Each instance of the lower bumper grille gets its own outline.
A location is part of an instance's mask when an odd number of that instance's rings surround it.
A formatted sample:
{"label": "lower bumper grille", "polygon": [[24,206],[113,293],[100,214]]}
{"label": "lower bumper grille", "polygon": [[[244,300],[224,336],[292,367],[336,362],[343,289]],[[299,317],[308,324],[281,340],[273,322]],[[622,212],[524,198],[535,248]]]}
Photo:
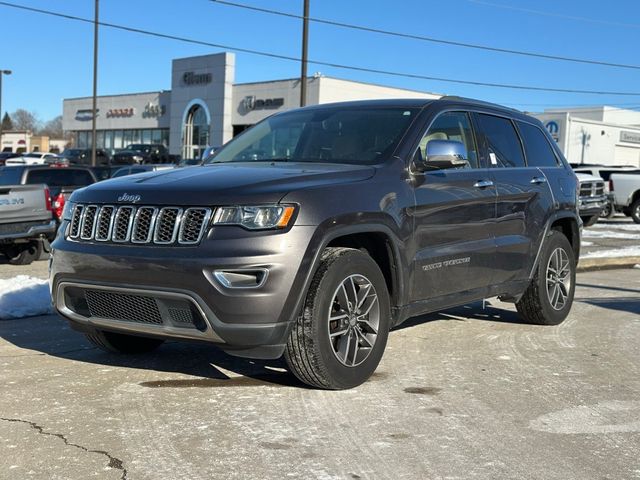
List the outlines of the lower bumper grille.
{"label": "lower bumper grille", "polygon": [[194,329],[203,332],[207,329],[207,324],[201,313],[194,303],[185,298],[174,298],[162,293],[155,294],[150,292],[149,294],[128,293],[106,289],[96,289],[88,287],[70,286],[64,289],[64,303],[73,313],[87,319],[103,321],[122,322],[160,328],[164,327],[186,329]]}

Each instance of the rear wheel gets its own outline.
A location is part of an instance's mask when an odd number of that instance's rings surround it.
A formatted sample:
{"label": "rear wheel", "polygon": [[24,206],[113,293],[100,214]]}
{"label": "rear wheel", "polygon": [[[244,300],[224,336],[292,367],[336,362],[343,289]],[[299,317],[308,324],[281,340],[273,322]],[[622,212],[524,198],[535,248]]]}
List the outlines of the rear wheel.
{"label": "rear wheel", "polygon": [[92,333],[87,333],[86,337],[91,343],[105,351],[114,353],[133,354],[149,353],[159,347],[165,341],[157,339],[129,335],[99,330]]}
{"label": "rear wheel", "polygon": [[529,323],[544,325],[556,325],[561,323],[569,313],[573,300],[575,288],[575,258],[573,250],[568,240],[561,232],[552,231],[551,235],[546,238],[534,278],[522,297],[516,304],[516,308],[523,319]]}
{"label": "rear wheel", "polygon": [[637,199],[632,205],[630,209],[630,215],[634,222],[640,224],[640,199]]}
{"label": "rear wheel", "polygon": [[347,389],[362,384],[372,375],[381,360],[387,341],[390,317],[390,302],[385,280],[377,264],[366,254],[358,250],[345,248],[327,248],[323,254],[320,264],[307,294],[303,308],[291,332],[285,351],[285,359],[292,373],[303,382],[316,387],[328,389]]}
{"label": "rear wheel", "polygon": [[5,253],[9,263],[13,265],[28,265],[39,259],[43,251],[43,247],[41,242],[35,241],[27,244],[19,244],[11,246]]}

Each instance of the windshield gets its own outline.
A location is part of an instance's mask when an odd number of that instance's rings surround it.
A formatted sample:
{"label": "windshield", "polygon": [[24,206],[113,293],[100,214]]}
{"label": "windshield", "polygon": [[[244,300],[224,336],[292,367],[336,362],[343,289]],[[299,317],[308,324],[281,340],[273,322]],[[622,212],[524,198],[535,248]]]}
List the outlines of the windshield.
{"label": "windshield", "polygon": [[148,153],[151,149],[151,145],[143,144],[132,144],[127,146],[126,150],[140,152]]}
{"label": "windshield", "polygon": [[362,107],[358,108],[330,107],[330,108],[294,111],[271,117],[259,123],[226,145],[203,162],[206,164],[228,162],[267,161],[288,161],[334,163],[369,164],[379,163],[392,153],[418,112],[416,108],[382,107]]}
{"label": "windshield", "polygon": [[65,149],[62,153],[61,155],[64,157],[76,157],[81,155],[82,151],[81,149]]}
{"label": "windshield", "polygon": [[44,155],[40,153],[29,153],[24,155],[23,156],[23,157],[28,158],[40,158]]}

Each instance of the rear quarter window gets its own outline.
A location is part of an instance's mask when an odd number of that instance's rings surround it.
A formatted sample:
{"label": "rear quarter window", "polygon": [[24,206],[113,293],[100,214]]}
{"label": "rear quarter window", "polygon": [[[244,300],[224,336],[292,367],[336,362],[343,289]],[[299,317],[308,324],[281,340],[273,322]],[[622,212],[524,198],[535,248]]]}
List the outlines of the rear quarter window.
{"label": "rear quarter window", "polygon": [[528,166],[541,167],[558,167],[558,160],[543,132],[536,126],[526,123],[517,121],[522,137]]}

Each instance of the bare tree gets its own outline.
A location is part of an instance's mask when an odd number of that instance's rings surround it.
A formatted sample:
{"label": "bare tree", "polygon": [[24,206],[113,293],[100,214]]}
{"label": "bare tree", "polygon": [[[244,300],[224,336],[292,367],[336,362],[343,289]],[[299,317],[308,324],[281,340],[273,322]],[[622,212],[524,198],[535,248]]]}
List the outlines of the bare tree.
{"label": "bare tree", "polygon": [[22,130],[37,131],[41,123],[39,119],[35,113],[22,109],[18,109],[11,114],[11,119],[15,130]]}
{"label": "bare tree", "polygon": [[60,115],[49,121],[45,123],[43,127],[38,131],[39,134],[48,136],[51,138],[61,139],[65,137],[64,136],[62,121],[62,116]]}

